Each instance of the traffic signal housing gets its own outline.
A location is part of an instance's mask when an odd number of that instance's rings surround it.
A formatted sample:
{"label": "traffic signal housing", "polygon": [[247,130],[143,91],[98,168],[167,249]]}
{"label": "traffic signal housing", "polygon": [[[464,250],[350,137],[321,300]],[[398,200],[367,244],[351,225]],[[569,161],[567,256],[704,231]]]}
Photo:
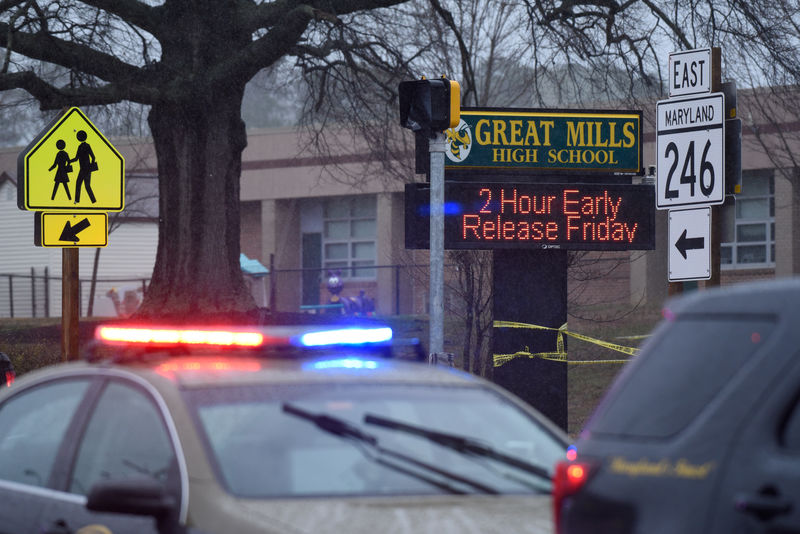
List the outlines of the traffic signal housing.
{"label": "traffic signal housing", "polygon": [[430,80],[424,78],[419,80],[400,82],[399,87],[400,121],[402,126],[430,138],[435,137],[435,132],[442,132],[450,128],[457,126],[460,120],[460,86],[457,81],[449,80],[443,76],[442,78]]}
{"label": "traffic signal housing", "polygon": [[725,96],[725,144],[724,148],[725,168],[725,195],[741,194],[742,185],[741,148],[742,126],[741,119],[737,117],[737,85],[735,80],[731,80],[722,83],[722,91]]}

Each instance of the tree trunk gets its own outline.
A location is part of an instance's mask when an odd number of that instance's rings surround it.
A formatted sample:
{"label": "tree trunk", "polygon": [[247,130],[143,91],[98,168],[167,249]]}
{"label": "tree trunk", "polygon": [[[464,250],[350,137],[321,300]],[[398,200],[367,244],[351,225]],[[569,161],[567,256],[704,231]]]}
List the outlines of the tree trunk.
{"label": "tree trunk", "polygon": [[158,161],[159,187],[159,237],[156,261],[151,282],[137,316],[145,318],[190,317],[197,319],[203,315],[216,319],[237,320],[235,312],[248,312],[256,307],[244,281],[239,264],[240,246],[240,210],[239,203],[241,156],[247,142],[244,122],[240,118],[243,87],[225,88],[224,93],[205,96],[196,94],[178,103],[173,102],[157,104],[152,107],[148,119],[152,133]]}

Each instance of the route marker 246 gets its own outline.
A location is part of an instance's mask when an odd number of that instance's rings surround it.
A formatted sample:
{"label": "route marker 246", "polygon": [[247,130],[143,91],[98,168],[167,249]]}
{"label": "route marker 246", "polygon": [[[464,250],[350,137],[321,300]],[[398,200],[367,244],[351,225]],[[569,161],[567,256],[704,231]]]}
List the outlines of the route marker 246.
{"label": "route marker 246", "polygon": [[685,99],[673,99],[657,102],[657,154],[656,195],[657,208],[664,209],[679,206],[720,204],[724,202],[724,123],[724,94],[713,93],[704,96]]}

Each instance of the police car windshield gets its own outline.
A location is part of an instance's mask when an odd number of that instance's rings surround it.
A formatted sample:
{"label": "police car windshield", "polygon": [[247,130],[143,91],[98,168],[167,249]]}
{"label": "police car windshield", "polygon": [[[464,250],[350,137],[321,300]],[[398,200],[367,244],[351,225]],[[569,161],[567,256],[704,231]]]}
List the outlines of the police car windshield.
{"label": "police car windshield", "polygon": [[[422,495],[445,493],[452,480],[440,486],[376,462],[350,440],[331,432],[323,431],[307,419],[285,411],[287,404],[306,414],[326,414],[376,438],[381,447],[402,452],[416,460],[482,483],[501,494],[550,492],[550,481],[539,477],[513,477],[496,462],[476,458],[411,434],[364,423],[365,415],[379,416],[478,440],[495,450],[537,465],[551,467],[564,456],[564,444],[528,415],[487,388],[394,384],[351,384],[346,385],[320,384],[219,387],[186,390],[185,395],[193,408],[223,486],[236,496],[256,498],[331,496]],[[460,487],[466,492],[484,493],[479,488]]]}

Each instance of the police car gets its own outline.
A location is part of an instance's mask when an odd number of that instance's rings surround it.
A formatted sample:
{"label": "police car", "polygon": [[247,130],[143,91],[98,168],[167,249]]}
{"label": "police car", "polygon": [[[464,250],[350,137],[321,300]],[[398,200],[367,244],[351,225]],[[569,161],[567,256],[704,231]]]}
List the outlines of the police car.
{"label": "police car", "polygon": [[392,330],[381,325],[231,328],[155,327],[117,324],[97,328],[97,345],[87,360],[58,365],[25,374],[0,393],[0,532],[11,534],[40,533],[337,533],[410,532],[550,533],[550,494],[553,465],[566,454],[566,436],[545,418],[513,396],[483,379],[454,370],[386,356],[393,349]]}
{"label": "police car", "polygon": [[570,460],[558,464],[554,485],[554,511],[559,534],[605,533],[626,534],[680,533],[685,534],[781,533],[800,532],[800,327],[800,279],[786,279],[705,290],[670,303],[664,311],[664,320],[643,347],[642,351],[621,373],[569,451]]}

